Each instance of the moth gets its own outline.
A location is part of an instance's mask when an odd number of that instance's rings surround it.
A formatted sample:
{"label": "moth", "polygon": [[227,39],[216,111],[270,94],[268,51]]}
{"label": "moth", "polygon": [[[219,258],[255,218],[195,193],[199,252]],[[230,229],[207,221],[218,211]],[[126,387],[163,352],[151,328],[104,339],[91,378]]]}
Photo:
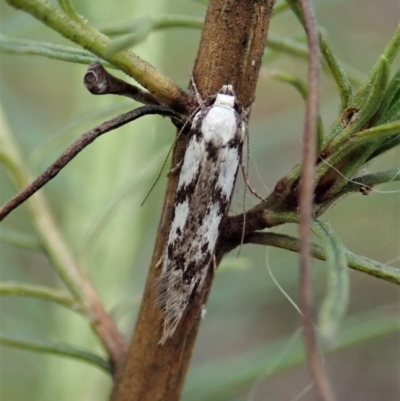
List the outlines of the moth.
{"label": "moth", "polygon": [[247,128],[245,121],[236,109],[237,101],[231,85],[224,85],[217,95],[213,104],[200,110],[194,117],[190,132],[191,136],[182,163],[174,206],[172,223],[162,261],[162,269],[158,284],[158,302],[162,312],[163,330],[161,344],[173,335],[193,295],[201,289],[213,257],[222,219],[226,215],[231,199],[239,165],[241,161],[243,144]]}

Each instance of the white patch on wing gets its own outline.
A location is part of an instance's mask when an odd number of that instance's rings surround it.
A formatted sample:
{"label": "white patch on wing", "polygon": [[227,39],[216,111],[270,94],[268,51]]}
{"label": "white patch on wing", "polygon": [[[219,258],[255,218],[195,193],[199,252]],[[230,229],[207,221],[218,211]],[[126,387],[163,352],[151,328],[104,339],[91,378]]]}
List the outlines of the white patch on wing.
{"label": "white patch on wing", "polygon": [[183,234],[183,229],[189,213],[189,203],[187,199],[185,202],[176,205],[175,208],[175,214],[174,219],[172,223],[169,235],[168,244],[172,244],[176,239],[177,238],[177,234],[176,232],[178,228],[180,229]]}
{"label": "white patch on wing", "polygon": [[183,163],[180,174],[178,186],[178,190],[184,186],[190,184],[193,180],[196,174],[204,156],[204,145],[202,141],[198,142],[194,135],[190,140],[187,148],[185,154]]}
{"label": "white patch on wing", "polygon": [[222,216],[220,209],[220,204],[216,203],[211,206],[208,214],[205,215],[203,219],[202,224],[199,228],[196,238],[198,242],[197,252],[196,250],[195,257],[196,261],[200,261],[204,259],[204,253],[201,248],[206,243],[208,243],[208,247],[209,253],[212,253],[215,247],[215,244],[219,233],[218,229]]}
{"label": "white patch on wing", "polygon": [[236,175],[236,172],[238,168],[240,157],[239,153],[237,148],[222,148],[220,151],[220,160],[221,160],[217,184],[221,189],[225,196],[230,198],[232,193]]}

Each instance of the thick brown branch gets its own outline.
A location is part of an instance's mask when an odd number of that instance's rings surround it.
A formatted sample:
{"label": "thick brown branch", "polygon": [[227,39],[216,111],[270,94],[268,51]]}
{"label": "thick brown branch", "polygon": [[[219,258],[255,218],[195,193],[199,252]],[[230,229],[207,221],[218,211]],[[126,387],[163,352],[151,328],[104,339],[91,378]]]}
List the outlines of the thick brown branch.
{"label": "thick brown branch", "polygon": [[[171,222],[173,206],[178,179],[177,175],[171,175],[169,179],[158,236],[151,267],[138,320],[124,366],[118,373],[111,397],[111,401],[153,401],[162,400],[175,401],[179,399],[194,344],[198,326],[201,318],[201,307],[205,304],[212,281],[212,271],[210,271],[207,281],[203,286],[204,291],[187,308],[186,314],[173,337],[162,346],[157,345],[161,337],[161,313],[154,307],[154,283],[160,273],[158,263],[163,252]],[[241,103],[247,108],[252,103],[266,38],[267,31],[274,0],[211,0],[208,9],[200,47],[193,72],[194,78],[203,97],[214,94],[225,84],[232,84]],[[178,140],[173,157],[173,166],[182,160],[187,138],[183,136]]]}

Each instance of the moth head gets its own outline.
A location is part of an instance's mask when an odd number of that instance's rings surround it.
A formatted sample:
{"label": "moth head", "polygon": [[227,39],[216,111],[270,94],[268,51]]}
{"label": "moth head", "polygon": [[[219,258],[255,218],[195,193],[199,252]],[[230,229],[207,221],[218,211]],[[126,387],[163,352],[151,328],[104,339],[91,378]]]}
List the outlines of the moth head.
{"label": "moth head", "polygon": [[218,105],[223,106],[234,108],[235,104],[236,97],[235,96],[232,85],[224,85],[220,91],[218,92],[214,105]]}

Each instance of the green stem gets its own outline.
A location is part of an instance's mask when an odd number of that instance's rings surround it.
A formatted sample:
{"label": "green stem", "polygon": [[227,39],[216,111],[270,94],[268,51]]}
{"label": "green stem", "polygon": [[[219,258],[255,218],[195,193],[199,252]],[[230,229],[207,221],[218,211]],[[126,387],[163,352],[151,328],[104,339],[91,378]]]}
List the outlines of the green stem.
{"label": "green stem", "polygon": [[0,241],[25,249],[33,251],[45,252],[45,250],[42,243],[35,238],[29,235],[15,231],[7,229],[1,228],[0,233]]}
{"label": "green stem", "polygon": [[347,269],[347,259],[346,250],[343,244],[334,231],[326,224],[319,221],[315,221],[312,226],[313,233],[320,239],[324,249],[328,266],[327,291],[319,311],[318,318],[318,331],[324,341],[331,344],[336,337],[343,319],[346,313],[349,299],[349,269]]}
{"label": "green stem", "polygon": [[92,53],[105,60],[130,76],[156,96],[164,103],[170,106],[175,106],[185,108],[187,101],[187,94],[173,82],[149,64],[131,52],[125,51],[115,54],[107,54],[107,48],[112,42],[109,38],[89,25],[82,23],[70,18],[61,10],[53,6],[49,3],[43,0],[5,0],[12,6],[23,10],[29,13],[42,22],[68,39],[88,50]]}
{"label": "green stem", "polygon": [[[354,254],[346,249],[347,265],[352,269],[363,272],[386,281],[400,285],[400,269],[395,267],[389,266],[367,258],[360,256]],[[299,253],[299,242],[298,238],[286,235],[274,233],[255,233],[245,237],[245,243],[250,243],[277,247]],[[326,260],[326,254],[323,248],[316,244],[311,244],[311,251],[312,257],[321,260]]]}
{"label": "green stem", "polygon": [[48,341],[43,341],[4,335],[5,334],[0,334],[0,344],[3,345],[28,350],[32,351],[52,354],[80,360],[96,366],[109,373],[111,372],[110,364],[103,358],[95,354],[67,344]]}
{"label": "green stem", "polygon": [[[32,223],[47,253],[53,267],[57,272],[73,296],[83,307],[94,330],[102,342],[116,367],[123,356],[125,341],[112,321],[105,311],[102,303],[90,280],[83,271],[80,265],[76,262],[53,217],[49,206],[42,192],[38,192],[25,203]],[[9,168],[9,172],[18,189],[24,189],[32,180],[32,175],[27,167],[21,154],[8,129],[7,123],[0,110],[0,124],[2,128],[0,132],[0,144],[2,160]]]}
{"label": "green stem", "polygon": [[73,311],[81,313],[83,312],[83,307],[67,293],[63,291],[56,290],[45,286],[15,282],[0,282],[0,295],[18,296],[27,297],[31,297],[36,298],[47,301],[52,301]]}
{"label": "green stem", "polygon": [[389,171],[373,174],[363,176],[352,179],[342,190],[338,192],[318,206],[318,215],[321,215],[340,199],[347,195],[356,191],[358,191],[362,188],[372,189],[376,185],[392,182],[400,181],[400,169],[396,169]]}

